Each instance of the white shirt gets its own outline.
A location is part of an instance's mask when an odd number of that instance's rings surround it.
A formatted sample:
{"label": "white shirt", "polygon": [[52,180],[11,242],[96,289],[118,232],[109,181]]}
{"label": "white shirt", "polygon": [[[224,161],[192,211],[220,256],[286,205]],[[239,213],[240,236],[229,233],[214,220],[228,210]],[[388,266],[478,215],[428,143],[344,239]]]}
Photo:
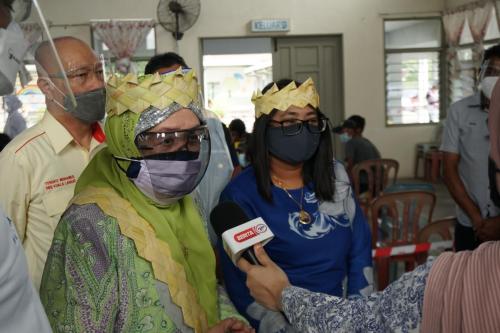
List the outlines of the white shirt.
{"label": "white shirt", "polygon": [[21,243],[11,222],[0,209],[0,333],[25,333],[40,332],[38,333],[52,332],[44,310],[41,303],[38,295],[28,274],[26,260]]}
{"label": "white shirt", "polygon": [[[494,217],[500,214],[500,209],[494,204],[490,198],[488,167],[488,161],[490,146],[488,125],[487,127],[488,113],[481,108],[480,93],[476,94],[463,99],[451,105],[445,123],[440,150],[460,155],[460,159],[458,167],[459,175],[466,189],[467,193],[479,209],[483,218]],[[457,205],[456,210],[458,222],[462,225],[468,227],[472,227],[472,224],[467,214]]]}
{"label": "white shirt", "polygon": [[94,136],[91,142],[90,152],[76,143],[70,133],[48,111],[39,123],[23,132],[10,142],[0,154],[0,205],[4,208],[7,215],[12,219],[25,250],[30,274],[37,289],[39,288],[47,255],[52,242],[53,234],[61,216],[73,196],[75,185],[80,175],[97,149],[104,136],[99,126],[95,127]]}

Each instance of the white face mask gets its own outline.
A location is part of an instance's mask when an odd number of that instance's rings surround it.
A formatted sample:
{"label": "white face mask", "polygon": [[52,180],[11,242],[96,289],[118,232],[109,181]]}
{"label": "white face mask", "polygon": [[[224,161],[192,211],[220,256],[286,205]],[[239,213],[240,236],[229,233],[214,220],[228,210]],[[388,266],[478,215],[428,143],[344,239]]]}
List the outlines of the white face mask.
{"label": "white face mask", "polygon": [[23,33],[18,24],[13,19],[7,28],[8,29],[0,29],[0,95],[5,95],[10,94],[13,92],[17,74],[21,65],[28,47],[28,43],[25,41]]}
{"label": "white face mask", "polygon": [[489,99],[491,99],[492,93],[495,86],[499,78],[498,76],[488,76],[483,78],[480,84],[480,88],[485,97]]}

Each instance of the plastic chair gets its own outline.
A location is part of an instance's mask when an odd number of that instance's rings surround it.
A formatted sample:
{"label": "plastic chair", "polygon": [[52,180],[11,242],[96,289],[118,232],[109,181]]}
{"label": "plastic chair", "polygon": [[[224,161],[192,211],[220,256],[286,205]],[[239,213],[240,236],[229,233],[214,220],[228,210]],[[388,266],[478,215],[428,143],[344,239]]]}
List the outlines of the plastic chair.
{"label": "plastic chair", "polygon": [[425,153],[425,174],[424,176],[426,181],[429,181],[433,183],[437,183],[441,177],[442,171],[441,173],[443,161],[443,152],[435,150]]}
{"label": "plastic chair", "polygon": [[[379,196],[388,185],[396,182],[399,169],[399,162],[393,159],[374,159],[372,160],[367,160],[354,165],[352,171],[352,175],[355,194],[366,215],[369,205],[375,197]],[[360,181],[364,173],[366,175],[367,185],[366,191],[362,191],[361,183]]]}
{"label": "plastic chair", "polygon": [[398,183],[400,182],[390,185],[384,189],[384,194],[391,193],[403,192],[414,191],[423,191],[428,192],[435,193],[436,191],[435,187],[432,184],[428,183]]}
{"label": "plastic chair", "polygon": [[[416,156],[414,170],[414,178],[418,179],[419,178],[419,169],[420,161],[424,162],[422,163],[424,168],[424,177],[422,178],[425,178],[425,154],[429,151],[433,149],[436,150],[440,147],[438,142],[431,142],[429,143],[418,143],[416,146]],[[440,135],[439,138],[441,137]]]}
{"label": "plastic chair", "polygon": [[[372,238],[372,248],[389,247],[415,244],[419,242],[418,235],[420,228],[430,223],[436,200],[434,193],[423,191],[410,191],[408,192],[401,192],[384,194],[374,199],[370,207]],[[375,258],[378,280],[378,286],[379,290],[383,290],[389,283],[389,264],[393,261],[404,261],[406,271],[412,270],[415,266],[417,259],[416,254],[391,257],[379,257]]]}
{"label": "plastic chair", "polygon": [[[456,218],[454,217],[450,217],[442,219],[433,222],[427,225],[419,231],[417,239],[419,243],[426,243],[431,242],[436,240],[436,235],[439,240],[453,240],[454,233],[453,231],[455,226]],[[417,256],[417,260],[418,264],[422,264],[427,260],[428,253],[422,253]]]}

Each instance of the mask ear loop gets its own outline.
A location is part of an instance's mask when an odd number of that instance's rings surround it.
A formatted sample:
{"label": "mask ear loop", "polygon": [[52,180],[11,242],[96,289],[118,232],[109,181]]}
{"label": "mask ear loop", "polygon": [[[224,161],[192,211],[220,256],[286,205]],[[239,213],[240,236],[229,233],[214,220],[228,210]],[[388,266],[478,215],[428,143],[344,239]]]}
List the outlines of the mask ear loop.
{"label": "mask ear loop", "polygon": [[[55,88],[55,89],[64,99],[67,95],[58,88],[54,83],[42,65],[37,61],[35,61],[36,65],[39,70],[39,71],[43,73],[43,76],[39,78],[45,80],[50,83],[51,87]],[[65,111],[69,111],[66,107],[53,98],[50,98],[50,101],[53,102]]]}
{"label": "mask ear loop", "polygon": [[[140,160],[136,159],[132,159],[128,158],[115,156],[113,154],[113,157],[117,165],[121,171],[123,171],[128,178],[137,178],[139,171],[141,167],[140,162]],[[124,169],[119,162],[120,161],[127,161],[131,162],[127,170]]]}

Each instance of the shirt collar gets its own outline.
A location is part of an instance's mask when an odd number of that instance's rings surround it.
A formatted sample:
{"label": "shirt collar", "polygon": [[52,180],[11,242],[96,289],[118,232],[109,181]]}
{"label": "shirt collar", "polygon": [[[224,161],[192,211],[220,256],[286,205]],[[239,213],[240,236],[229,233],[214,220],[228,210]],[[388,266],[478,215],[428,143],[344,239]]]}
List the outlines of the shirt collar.
{"label": "shirt collar", "polygon": [[469,108],[479,108],[483,109],[481,101],[481,92],[478,92],[471,96],[472,97],[470,102],[468,105]]}
{"label": "shirt collar", "polygon": [[[67,129],[50,114],[47,110],[41,122],[44,129],[47,135],[56,154],[58,154],[68,145],[75,141],[74,139]],[[105,141],[105,136],[103,131],[99,123],[94,123],[92,126],[92,138],[90,148],[90,152],[100,144]]]}
{"label": "shirt collar", "polygon": [[95,122],[97,123],[92,124],[92,137],[90,149],[91,152],[99,145],[105,141],[105,134],[99,122]]}
{"label": "shirt collar", "polygon": [[46,111],[44,116],[41,122],[44,129],[52,145],[57,155],[69,144],[74,141],[73,137],[66,128],[51,115],[49,111]]}

